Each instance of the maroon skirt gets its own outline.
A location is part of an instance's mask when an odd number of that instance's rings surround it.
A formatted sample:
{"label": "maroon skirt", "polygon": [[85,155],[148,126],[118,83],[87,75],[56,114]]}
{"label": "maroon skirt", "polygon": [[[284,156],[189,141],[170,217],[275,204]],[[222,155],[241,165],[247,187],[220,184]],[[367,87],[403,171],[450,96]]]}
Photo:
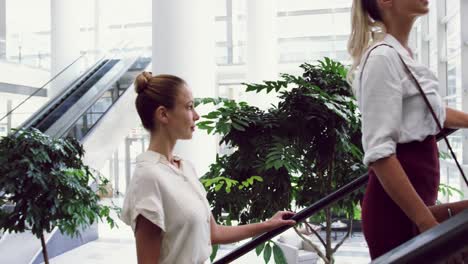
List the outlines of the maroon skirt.
{"label": "maroon skirt", "polygon": [[[362,218],[363,232],[368,245],[371,257],[373,259],[377,258],[414,237],[417,233],[417,229],[414,224],[391,198],[387,194],[373,171],[369,169],[369,179],[365,194],[362,203]],[[398,144],[396,150],[396,155],[414,188],[427,206],[435,205],[437,197],[440,177],[438,147],[434,136],[430,136],[421,142],[413,142],[402,144]]]}

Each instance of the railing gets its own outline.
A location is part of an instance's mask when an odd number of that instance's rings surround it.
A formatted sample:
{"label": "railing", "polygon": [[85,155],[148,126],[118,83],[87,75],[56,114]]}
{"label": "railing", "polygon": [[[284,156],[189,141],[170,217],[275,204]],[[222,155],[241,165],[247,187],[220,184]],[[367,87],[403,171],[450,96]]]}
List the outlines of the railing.
{"label": "railing", "polygon": [[[80,141],[88,135],[88,132],[92,130],[99,121],[110,109],[117,101],[124,92],[128,89],[133,88],[132,82],[122,88],[116,85],[122,82],[117,82],[117,84],[112,85],[108,89],[78,120],[68,131],[67,135],[75,138]],[[132,71],[133,75],[129,76],[128,73],[123,76],[123,78],[133,80],[139,72],[144,70],[150,64],[151,60],[149,55],[142,55],[136,60],[128,71]]]}
{"label": "railing", "polygon": [[448,257],[458,254],[468,246],[468,209],[427,231],[378,258],[371,263],[374,264],[386,264],[409,263],[424,263],[428,264],[433,263],[445,263]]}
{"label": "railing", "polygon": [[[0,54],[0,61],[11,64],[15,64],[32,68],[45,70],[49,70],[51,61],[50,58],[50,45],[47,45],[47,42],[50,37],[42,34],[26,33],[21,33],[18,32],[14,33],[9,33],[8,43],[6,39],[0,39],[0,49]],[[6,52],[7,48],[8,46],[8,53]]]}
{"label": "railing", "polygon": [[[81,55],[63,69],[42,85],[40,87],[32,89],[29,94],[24,95],[24,98],[16,101],[16,102],[12,100],[12,104],[11,109],[8,109],[5,114],[1,115],[0,122],[8,122],[8,127],[13,128],[18,128],[27,120],[40,109],[42,108],[55,99],[55,96],[51,95],[51,91],[54,90],[54,94],[58,95],[62,94],[70,82],[74,81],[86,71],[87,67],[85,63],[87,59],[85,55]],[[1,108],[6,109],[6,106]],[[5,131],[8,133],[11,131]]]}
{"label": "railing", "polygon": [[[356,179],[316,202],[310,206],[297,213],[290,218],[297,222],[301,222],[338,201],[342,199],[346,196],[364,186],[368,180],[368,174],[365,174]],[[218,260],[213,263],[215,264],[220,264],[229,263],[242,256],[255,248],[259,245],[271,239],[281,233],[292,227],[289,226],[284,226],[268,232],[261,235],[255,239],[248,242],[242,245]],[[436,136],[438,142],[440,140],[445,136],[449,135],[455,132],[457,130],[449,129],[445,129]]]}
{"label": "railing", "polygon": [[[0,123],[8,123],[6,127],[13,128],[19,128],[31,123],[40,116],[48,111],[51,106],[61,102],[65,96],[69,96],[70,88],[81,81],[85,81],[86,76],[92,73],[94,70],[105,62],[105,58],[114,58],[120,56],[123,51],[128,47],[129,42],[124,43],[122,42],[108,54],[96,59],[86,54],[80,56],[40,87],[35,89],[29,94],[25,95],[25,98],[18,103],[4,115],[0,119]],[[39,93],[46,93],[46,96],[38,96]],[[6,134],[12,132],[6,130]]]}

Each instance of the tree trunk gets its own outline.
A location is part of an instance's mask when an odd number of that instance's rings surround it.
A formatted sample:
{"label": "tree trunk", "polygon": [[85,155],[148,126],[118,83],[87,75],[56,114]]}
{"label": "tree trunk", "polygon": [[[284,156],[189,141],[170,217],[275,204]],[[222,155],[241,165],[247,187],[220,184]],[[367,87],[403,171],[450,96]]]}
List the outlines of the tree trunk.
{"label": "tree trunk", "polygon": [[47,249],[45,241],[44,235],[42,232],[41,237],[42,251],[45,264],[49,264],[49,260],[48,256]]}
{"label": "tree trunk", "polygon": [[332,250],[331,231],[331,225],[332,221],[331,216],[331,210],[332,209],[328,208],[326,210],[325,208],[326,224],[326,256],[328,260],[332,263],[332,257],[333,253]]}
{"label": "tree trunk", "polygon": [[[327,240],[326,255],[329,261],[329,263],[334,263],[333,256],[334,252],[333,251],[331,237],[332,228],[331,226],[332,222],[331,207],[327,207],[329,208],[325,209],[326,219],[327,228],[326,231]],[[332,191],[332,185],[334,178],[334,168],[335,168],[334,164],[335,156],[333,151],[331,162],[328,167],[327,184],[326,189],[327,187],[327,195],[329,195]]]}

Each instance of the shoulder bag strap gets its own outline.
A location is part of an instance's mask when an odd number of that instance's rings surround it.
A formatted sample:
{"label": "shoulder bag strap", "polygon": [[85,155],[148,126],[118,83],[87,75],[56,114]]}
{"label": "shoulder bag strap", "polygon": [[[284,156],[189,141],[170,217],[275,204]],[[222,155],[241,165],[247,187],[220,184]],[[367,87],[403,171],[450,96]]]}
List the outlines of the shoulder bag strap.
{"label": "shoulder bag strap", "polygon": [[[408,72],[416,86],[423,98],[431,113],[431,114],[439,129],[439,131],[443,131],[442,125],[439,121],[429,101],[420,84],[408,66],[405,62],[400,54],[395,50],[397,53],[401,61],[404,66],[406,71]],[[464,180],[466,185],[468,186],[468,181],[461,166],[458,161],[445,133],[443,137],[447,146],[448,146],[450,152]],[[363,64],[362,68],[365,66],[371,52],[378,47],[383,46],[387,46],[393,49],[395,49],[393,46],[383,43],[373,47],[368,53]],[[363,69],[361,69],[360,76],[359,75],[360,81],[360,85],[362,82],[362,77]]]}

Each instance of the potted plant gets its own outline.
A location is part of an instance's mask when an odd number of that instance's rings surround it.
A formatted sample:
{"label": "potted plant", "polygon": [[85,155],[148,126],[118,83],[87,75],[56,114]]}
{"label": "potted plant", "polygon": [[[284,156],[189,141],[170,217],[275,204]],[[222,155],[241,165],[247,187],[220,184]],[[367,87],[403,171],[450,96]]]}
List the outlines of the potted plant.
{"label": "potted plant", "polygon": [[[284,73],[278,81],[266,81],[261,84],[246,84],[247,92],[278,92],[280,102],[266,111],[261,110],[244,102],[217,98],[205,98],[196,100],[200,104],[214,103],[218,108],[204,116],[198,126],[209,133],[220,134],[221,144],[230,149],[229,154],[217,157],[207,173],[202,177],[215,218],[228,224],[232,220],[237,220],[240,224],[265,220],[279,210],[303,208],[366,172],[362,162],[362,154],[359,113],[350,87],[346,81],[346,68],[341,64],[326,58],[316,65],[304,64],[300,66],[304,71],[301,77]],[[333,248],[331,238],[332,210],[344,210],[350,218],[354,215],[354,210],[362,193],[357,192],[319,214],[320,221],[325,222],[325,238],[319,237],[325,252],[315,245],[318,254],[328,263],[333,263],[333,255],[347,236]],[[257,254],[264,253],[265,262],[269,261],[273,253],[276,263],[283,263],[277,247],[269,242],[257,248]],[[221,219],[222,212],[227,213],[227,218]]]}
{"label": "potted plant", "polygon": [[100,192],[105,190],[101,187],[106,184],[106,180],[92,175],[88,167],[83,164],[82,159],[84,152],[82,146],[74,139],[58,139],[52,138],[35,129],[21,130],[0,139],[0,206],[9,204],[10,210],[0,210],[0,230],[11,232],[22,232],[29,230],[40,239],[45,263],[49,263],[49,259],[44,234],[46,232],[50,232],[57,226],[62,233],[72,236],[79,235],[79,230],[89,226],[98,221],[104,219],[113,227],[115,223],[109,215],[111,207],[99,204],[98,194],[89,186],[92,181],[96,182]]}

